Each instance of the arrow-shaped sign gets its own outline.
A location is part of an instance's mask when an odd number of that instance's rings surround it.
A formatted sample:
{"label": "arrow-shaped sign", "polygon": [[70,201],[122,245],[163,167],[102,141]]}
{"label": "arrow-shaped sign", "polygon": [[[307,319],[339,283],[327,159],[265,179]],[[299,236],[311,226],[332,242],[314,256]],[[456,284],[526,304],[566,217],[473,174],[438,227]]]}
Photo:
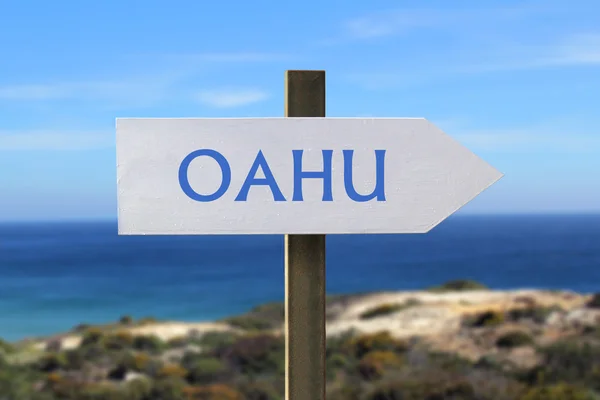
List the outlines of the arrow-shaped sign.
{"label": "arrow-shaped sign", "polygon": [[117,119],[117,154],[119,221],[119,234],[331,234],[354,233],[423,233],[430,230],[499,179],[503,175],[425,119],[415,118],[245,118],[241,119]]}

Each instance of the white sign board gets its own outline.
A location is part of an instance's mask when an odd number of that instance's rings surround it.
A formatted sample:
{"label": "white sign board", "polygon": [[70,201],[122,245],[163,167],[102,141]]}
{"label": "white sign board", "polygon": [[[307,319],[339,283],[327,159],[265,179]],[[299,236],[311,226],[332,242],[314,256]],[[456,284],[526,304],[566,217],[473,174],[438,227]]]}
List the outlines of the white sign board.
{"label": "white sign board", "polygon": [[374,233],[425,233],[446,218],[500,178],[500,173],[425,119],[333,118],[250,118],[246,119],[117,119],[118,222],[120,234],[313,234]]}

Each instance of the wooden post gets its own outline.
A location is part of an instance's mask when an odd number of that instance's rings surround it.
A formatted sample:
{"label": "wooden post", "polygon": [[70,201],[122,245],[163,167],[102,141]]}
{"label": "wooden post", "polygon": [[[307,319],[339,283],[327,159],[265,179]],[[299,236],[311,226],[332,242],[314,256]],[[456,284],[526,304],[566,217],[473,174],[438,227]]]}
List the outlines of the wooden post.
{"label": "wooden post", "polygon": [[[285,235],[285,342],[286,366],[285,389],[286,400],[325,400],[325,348],[326,344],[325,317],[326,288],[325,281],[325,235]],[[325,71],[286,71],[285,84],[285,117],[325,117]]]}

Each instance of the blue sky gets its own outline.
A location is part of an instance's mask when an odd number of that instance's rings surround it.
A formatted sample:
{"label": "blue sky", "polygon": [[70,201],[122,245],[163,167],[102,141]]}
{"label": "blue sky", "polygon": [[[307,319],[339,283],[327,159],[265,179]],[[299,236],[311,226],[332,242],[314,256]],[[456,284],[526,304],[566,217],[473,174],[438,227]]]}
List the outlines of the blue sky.
{"label": "blue sky", "polygon": [[87,218],[116,218],[116,180],[114,126],[115,117],[224,117],[283,116],[283,78],[285,69],[325,69],[327,73],[327,116],[426,117],[504,173],[506,177],[460,211],[466,213],[557,212],[600,212],[600,4],[597,0],[493,1],[402,1],[306,0],[301,3],[265,0],[243,1],[106,1],[101,2],[6,0],[0,10],[0,220]]}

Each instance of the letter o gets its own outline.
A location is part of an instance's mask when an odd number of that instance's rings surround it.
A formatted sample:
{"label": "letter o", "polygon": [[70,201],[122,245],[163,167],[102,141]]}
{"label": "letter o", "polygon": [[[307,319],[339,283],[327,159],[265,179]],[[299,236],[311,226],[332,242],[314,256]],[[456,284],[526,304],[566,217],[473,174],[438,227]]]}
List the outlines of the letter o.
{"label": "letter o", "polygon": [[[196,201],[203,202],[210,202],[218,199],[228,190],[231,180],[231,169],[225,157],[217,151],[209,149],[201,149],[192,152],[183,159],[179,169],[179,184],[185,194],[190,198]],[[193,190],[189,182],[188,175],[189,166],[193,160],[201,156],[207,156],[213,158],[220,166],[222,174],[222,181],[220,186],[213,194],[207,195],[200,194]]]}

